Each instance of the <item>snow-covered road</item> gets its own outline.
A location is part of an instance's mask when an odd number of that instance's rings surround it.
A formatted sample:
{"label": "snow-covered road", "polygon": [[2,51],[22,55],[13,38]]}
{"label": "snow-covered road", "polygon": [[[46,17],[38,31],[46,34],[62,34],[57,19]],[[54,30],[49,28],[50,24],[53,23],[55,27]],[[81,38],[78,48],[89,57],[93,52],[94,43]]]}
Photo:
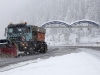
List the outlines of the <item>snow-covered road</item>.
{"label": "snow-covered road", "polygon": [[42,59],[46,59],[52,57],[59,56],[67,54],[79,52],[77,49],[78,48],[65,47],[61,46],[63,47],[59,46],[61,47],[56,46],[58,47],[54,46],[56,47],[52,46],[54,47],[49,47],[49,48],[47,52],[48,53],[42,54],[40,53],[29,56],[27,56],[16,58],[10,58],[4,59],[6,58],[0,58],[0,68],[13,64],[20,63],[18,62],[23,62],[31,60],[35,60],[39,58]]}
{"label": "snow-covered road", "polygon": [[[17,67],[13,69],[7,71],[1,72],[0,71],[0,75],[34,75],[32,74],[37,75],[100,75],[100,60],[98,54],[99,56],[100,52],[99,50],[97,51],[89,49],[82,48],[84,49],[79,48],[79,49],[76,50],[81,50],[81,52],[77,53],[73,53],[60,56],[51,57],[47,59],[39,59],[35,60],[31,61],[33,60],[30,61],[17,64],[16,64],[17,66],[21,66],[22,67]],[[26,65],[22,66],[21,65],[25,64]],[[14,66],[15,66],[15,65],[11,65]],[[9,67],[11,67],[10,65]]]}

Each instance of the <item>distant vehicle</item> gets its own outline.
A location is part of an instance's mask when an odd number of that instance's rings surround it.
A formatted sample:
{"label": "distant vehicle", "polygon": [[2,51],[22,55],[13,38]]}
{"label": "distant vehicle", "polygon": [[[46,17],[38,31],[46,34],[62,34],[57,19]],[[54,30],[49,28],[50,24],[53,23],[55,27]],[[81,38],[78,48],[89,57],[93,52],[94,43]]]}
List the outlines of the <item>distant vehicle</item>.
{"label": "distant vehicle", "polygon": [[46,29],[33,25],[27,25],[26,21],[25,23],[16,24],[12,24],[12,23],[8,25],[6,29],[5,28],[6,39],[0,40],[0,51],[1,53],[5,53],[6,54],[14,57],[20,55],[18,54],[23,53],[27,55],[28,54],[32,55],[33,54],[37,52],[43,53],[47,52],[48,48],[47,50],[47,45],[45,41],[45,37]]}

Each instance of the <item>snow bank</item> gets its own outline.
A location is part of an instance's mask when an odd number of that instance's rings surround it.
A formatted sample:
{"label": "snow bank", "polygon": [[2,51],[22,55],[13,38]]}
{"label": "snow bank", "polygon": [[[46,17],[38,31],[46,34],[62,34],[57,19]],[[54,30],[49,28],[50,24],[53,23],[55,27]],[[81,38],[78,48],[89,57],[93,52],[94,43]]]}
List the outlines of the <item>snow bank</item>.
{"label": "snow bank", "polygon": [[100,75],[100,60],[95,58],[95,57],[92,56],[84,52],[79,52],[81,53],[75,53],[77,54],[73,53],[68,55],[59,56],[55,57],[48,58],[50,59],[40,61],[36,63],[32,63],[28,65],[21,67],[13,69],[8,71],[2,72],[0,72],[0,75],[34,75],[32,74],[37,75]]}

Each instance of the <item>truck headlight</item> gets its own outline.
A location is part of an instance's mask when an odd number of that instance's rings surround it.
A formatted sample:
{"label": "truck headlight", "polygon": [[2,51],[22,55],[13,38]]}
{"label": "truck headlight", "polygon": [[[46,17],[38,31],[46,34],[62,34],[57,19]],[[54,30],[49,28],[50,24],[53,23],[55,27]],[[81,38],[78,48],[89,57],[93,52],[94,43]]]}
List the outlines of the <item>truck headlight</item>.
{"label": "truck headlight", "polygon": [[22,45],[23,46],[25,46],[24,42]]}
{"label": "truck headlight", "polygon": [[24,49],[27,49],[27,47],[24,47]]}

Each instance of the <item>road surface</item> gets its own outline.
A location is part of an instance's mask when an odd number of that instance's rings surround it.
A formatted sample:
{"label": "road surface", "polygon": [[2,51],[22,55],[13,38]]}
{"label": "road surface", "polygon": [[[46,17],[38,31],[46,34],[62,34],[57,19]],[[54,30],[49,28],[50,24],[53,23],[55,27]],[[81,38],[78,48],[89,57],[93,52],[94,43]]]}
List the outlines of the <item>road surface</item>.
{"label": "road surface", "polygon": [[[42,59],[46,59],[52,57],[59,56],[67,54],[80,52],[83,50],[77,48],[81,48],[79,47],[73,47],[69,46],[71,47],[63,46],[53,46],[48,48],[48,52],[44,54],[42,54],[40,53],[29,56],[25,56],[16,58],[0,58],[0,68],[2,68],[9,65],[14,64],[21,62],[32,60],[35,60],[39,58]],[[96,47],[92,48],[95,50],[98,50],[99,52],[100,48]],[[86,51],[90,53],[92,52],[90,51]],[[91,48],[93,47],[88,47]]]}

